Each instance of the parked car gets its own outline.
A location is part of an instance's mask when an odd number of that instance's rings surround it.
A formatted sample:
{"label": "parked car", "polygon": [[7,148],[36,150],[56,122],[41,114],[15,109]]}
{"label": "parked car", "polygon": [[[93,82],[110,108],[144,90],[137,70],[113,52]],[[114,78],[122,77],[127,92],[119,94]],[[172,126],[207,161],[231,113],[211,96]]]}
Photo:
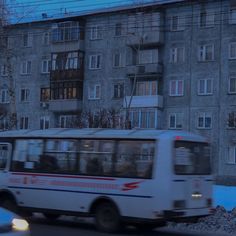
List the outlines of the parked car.
{"label": "parked car", "polygon": [[4,208],[1,208],[0,206],[0,236],[30,236],[30,231],[28,222],[24,219],[12,212]]}

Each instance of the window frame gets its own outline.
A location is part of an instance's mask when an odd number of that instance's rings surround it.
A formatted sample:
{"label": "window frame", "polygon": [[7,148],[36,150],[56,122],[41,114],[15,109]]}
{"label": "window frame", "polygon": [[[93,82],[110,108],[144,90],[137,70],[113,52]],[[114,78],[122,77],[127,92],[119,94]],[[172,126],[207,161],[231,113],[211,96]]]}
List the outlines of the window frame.
{"label": "window frame", "polygon": [[[236,76],[231,76],[230,78],[229,76],[228,83],[228,94],[236,94]],[[234,87],[235,87],[233,92],[232,90],[231,92],[231,80],[234,80]]]}
{"label": "window frame", "polygon": [[32,72],[32,60],[24,60],[23,62],[22,60],[21,67],[21,75],[30,75]]}
{"label": "window frame", "polygon": [[101,98],[101,84],[93,84],[95,85],[90,85],[88,89],[88,100],[100,100]]}
{"label": "window frame", "polygon": [[[214,44],[202,44],[204,45],[199,45],[198,48],[198,61],[201,62],[210,62],[215,60],[215,54],[214,50],[215,48]],[[209,51],[208,52],[208,47],[211,47],[211,50]],[[207,58],[209,57],[210,54],[211,56],[211,58]]]}
{"label": "window frame", "polygon": [[[199,79],[198,82],[198,94],[199,96],[203,96],[212,95],[213,93],[213,80],[211,79]],[[208,91],[208,83],[210,80],[210,92],[206,92]],[[204,86],[202,93],[201,90],[201,82],[203,82],[203,86]]]}
{"label": "window frame", "polygon": [[[197,128],[200,129],[212,129],[212,114],[208,112],[203,112],[199,114],[198,113],[197,120]],[[210,119],[210,124],[209,128],[207,125],[206,127],[207,121],[206,119]],[[201,123],[200,119],[202,119],[202,125],[200,125],[200,121]]]}
{"label": "window frame", "polygon": [[[174,130],[178,129],[179,130],[183,129],[183,122],[181,122],[183,119],[183,113],[170,113],[169,115],[169,119],[168,128],[170,129],[174,129]],[[174,124],[172,127],[171,123],[171,119],[174,118]]]}
{"label": "window frame", "polygon": [[[180,79],[173,79],[175,80],[170,80],[169,83],[169,96],[173,97],[177,97],[184,96],[184,80]],[[175,90],[174,88],[175,92],[173,93],[172,93],[172,83],[175,83]],[[182,90],[181,88],[182,92],[179,92],[180,83],[182,83]]]}
{"label": "window frame", "polygon": [[[89,56],[89,69],[92,70],[97,70],[102,68],[102,54],[100,53],[98,54],[94,54]],[[93,61],[94,59],[94,63]]]}

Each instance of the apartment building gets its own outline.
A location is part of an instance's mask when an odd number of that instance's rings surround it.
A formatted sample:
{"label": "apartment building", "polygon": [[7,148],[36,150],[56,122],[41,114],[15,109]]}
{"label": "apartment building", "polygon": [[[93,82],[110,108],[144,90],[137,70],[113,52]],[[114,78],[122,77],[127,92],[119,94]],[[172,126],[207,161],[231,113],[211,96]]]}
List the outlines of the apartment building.
{"label": "apartment building", "polygon": [[157,3],[92,12],[71,17],[66,16],[58,19],[43,18],[39,21],[10,25],[4,32],[4,44],[0,58],[1,70],[0,87],[1,129],[15,128],[20,129],[35,128],[46,129],[50,127],[97,127],[140,128],[187,130],[207,136],[212,143],[213,168],[218,182],[236,184],[236,43],[236,1],[225,0],[219,1],[208,1],[169,1],[165,4]]}

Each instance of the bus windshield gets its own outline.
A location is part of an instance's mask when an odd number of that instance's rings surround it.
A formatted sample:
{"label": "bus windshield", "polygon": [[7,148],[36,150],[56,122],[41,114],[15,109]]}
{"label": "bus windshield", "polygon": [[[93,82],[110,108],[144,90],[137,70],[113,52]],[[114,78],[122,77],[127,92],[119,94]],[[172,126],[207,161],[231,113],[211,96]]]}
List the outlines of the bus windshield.
{"label": "bus windshield", "polygon": [[174,148],[174,166],[175,174],[180,175],[204,175],[209,174],[211,173],[210,160],[210,147],[208,143],[191,142],[187,141],[175,141]]}

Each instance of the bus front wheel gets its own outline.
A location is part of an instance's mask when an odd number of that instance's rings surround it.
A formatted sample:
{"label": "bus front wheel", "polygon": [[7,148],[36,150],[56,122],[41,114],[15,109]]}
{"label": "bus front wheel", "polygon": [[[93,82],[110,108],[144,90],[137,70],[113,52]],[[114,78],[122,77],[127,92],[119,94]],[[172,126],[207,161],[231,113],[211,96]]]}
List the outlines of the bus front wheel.
{"label": "bus front wheel", "polygon": [[15,201],[11,198],[7,199],[9,198],[5,198],[1,199],[1,204],[0,202],[1,207],[5,208],[6,209],[15,213],[18,213],[18,207]]}
{"label": "bus front wheel", "polygon": [[118,211],[115,205],[109,202],[103,202],[105,203],[101,203],[96,207],[95,214],[95,221],[97,229],[101,231],[110,233],[118,231],[118,230],[120,226],[120,216]]}

